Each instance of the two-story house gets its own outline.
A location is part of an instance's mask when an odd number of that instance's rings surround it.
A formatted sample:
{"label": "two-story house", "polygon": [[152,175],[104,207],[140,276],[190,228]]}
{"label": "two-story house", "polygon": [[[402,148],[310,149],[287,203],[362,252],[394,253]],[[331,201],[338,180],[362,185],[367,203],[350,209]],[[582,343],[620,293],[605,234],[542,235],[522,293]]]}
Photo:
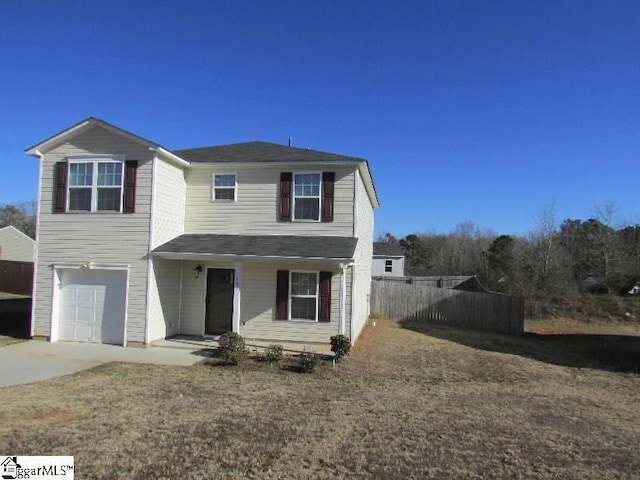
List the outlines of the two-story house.
{"label": "two-story house", "polygon": [[346,334],[355,341],[368,317],[372,254],[373,214],[378,202],[368,164],[362,159],[260,142],[171,151],[161,145],[91,117],[31,147],[26,152],[40,159],[37,246],[31,335],[57,340],[119,344],[145,344],[177,334],[213,336],[232,330],[251,340],[307,344],[326,343],[333,334]]}

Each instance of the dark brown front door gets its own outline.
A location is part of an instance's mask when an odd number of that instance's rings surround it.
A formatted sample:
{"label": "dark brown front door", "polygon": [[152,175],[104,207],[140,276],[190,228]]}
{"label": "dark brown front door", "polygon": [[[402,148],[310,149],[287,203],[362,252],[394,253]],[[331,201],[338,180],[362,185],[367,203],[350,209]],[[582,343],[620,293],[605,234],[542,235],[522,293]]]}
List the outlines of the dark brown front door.
{"label": "dark brown front door", "polygon": [[225,269],[209,268],[207,272],[206,311],[205,326],[205,335],[217,335],[228,332],[232,330],[233,303],[234,287],[234,269]]}

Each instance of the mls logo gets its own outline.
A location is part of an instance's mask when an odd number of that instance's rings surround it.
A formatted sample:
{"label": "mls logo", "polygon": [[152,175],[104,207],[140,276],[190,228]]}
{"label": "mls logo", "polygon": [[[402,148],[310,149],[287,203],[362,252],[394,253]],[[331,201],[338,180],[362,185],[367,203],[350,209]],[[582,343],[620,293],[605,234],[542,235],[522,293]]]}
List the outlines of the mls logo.
{"label": "mls logo", "polygon": [[17,463],[17,457],[7,457],[0,465],[0,470],[2,474],[2,479],[12,480],[17,478],[17,470],[22,467]]}

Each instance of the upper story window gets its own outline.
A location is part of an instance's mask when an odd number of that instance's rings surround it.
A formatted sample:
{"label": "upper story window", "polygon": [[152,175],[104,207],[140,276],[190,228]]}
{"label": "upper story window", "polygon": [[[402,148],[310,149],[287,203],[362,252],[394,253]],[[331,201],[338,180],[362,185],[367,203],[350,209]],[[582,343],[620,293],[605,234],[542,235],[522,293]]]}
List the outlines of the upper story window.
{"label": "upper story window", "polygon": [[385,272],[387,273],[391,273],[392,271],[392,265],[393,261],[391,260],[385,260]]}
{"label": "upper story window", "polygon": [[113,211],[118,212],[122,211],[123,183],[123,161],[104,159],[86,160],[69,160],[68,201],[67,211],[86,211],[90,212],[101,211]]}
{"label": "upper story window", "polygon": [[54,166],[53,205],[53,213],[78,212],[104,212],[135,213],[138,160],[125,160],[120,156],[103,157],[77,158],[56,162]]}
{"label": "upper story window", "polygon": [[213,174],[213,188],[212,201],[237,201],[237,174]]}
{"label": "upper story window", "polygon": [[301,220],[320,221],[321,177],[321,173],[294,173],[293,178],[294,182],[293,195],[293,201],[294,205],[293,212],[293,220]]}

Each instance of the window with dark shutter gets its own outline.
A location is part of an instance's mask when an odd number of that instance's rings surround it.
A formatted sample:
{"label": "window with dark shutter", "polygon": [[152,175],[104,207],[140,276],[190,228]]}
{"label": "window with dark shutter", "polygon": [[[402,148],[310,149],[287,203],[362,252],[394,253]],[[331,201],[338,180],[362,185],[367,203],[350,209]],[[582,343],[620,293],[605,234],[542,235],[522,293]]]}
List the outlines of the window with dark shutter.
{"label": "window with dark shutter", "polygon": [[322,177],[322,211],[321,222],[333,222],[334,193],[335,175],[334,172],[323,172]]}
{"label": "window with dark shutter", "polygon": [[319,290],[318,313],[318,322],[330,322],[331,302],[331,284],[332,274],[331,272],[321,271],[319,278]]}
{"label": "window with dark shutter", "polygon": [[280,320],[288,320],[288,307],[289,285],[289,270],[278,270],[277,273],[276,300],[275,319]]}
{"label": "window with dark shutter", "polygon": [[280,194],[279,217],[280,221],[291,221],[291,204],[292,182],[292,172],[282,172],[280,180]]}
{"label": "window with dark shutter", "polygon": [[67,174],[68,162],[64,161],[60,161],[55,164],[55,188],[54,209],[54,213],[64,213],[66,210],[67,188],[67,180],[68,176]]}
{"label": "window with dark shutter", "polygon": [[125,172],[123,202],[123,213],[135,213],[136,186],[138,161],[134,160],[127,160],[125,163]]}

